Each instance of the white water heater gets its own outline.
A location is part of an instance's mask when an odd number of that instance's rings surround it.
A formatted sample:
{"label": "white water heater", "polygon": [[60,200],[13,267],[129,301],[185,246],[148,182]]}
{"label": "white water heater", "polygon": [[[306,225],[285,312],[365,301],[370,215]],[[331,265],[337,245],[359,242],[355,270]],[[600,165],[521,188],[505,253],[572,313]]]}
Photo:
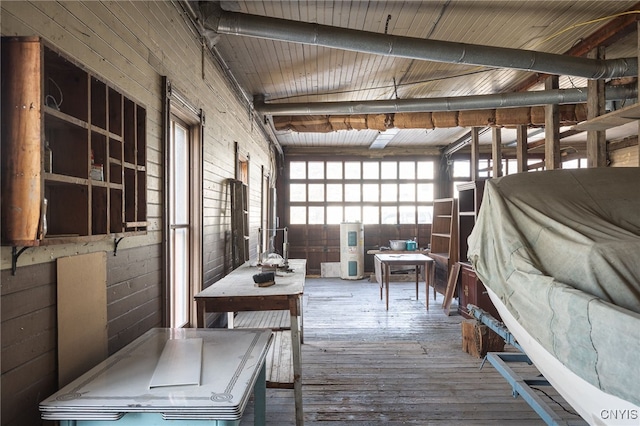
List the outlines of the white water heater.
{"label": "white water heater", "polygon": [[358,222],[344,222],[340,224],[340,252],[341,274],[341,279],[362,279],[364,275],[364,228],[362,223]]}

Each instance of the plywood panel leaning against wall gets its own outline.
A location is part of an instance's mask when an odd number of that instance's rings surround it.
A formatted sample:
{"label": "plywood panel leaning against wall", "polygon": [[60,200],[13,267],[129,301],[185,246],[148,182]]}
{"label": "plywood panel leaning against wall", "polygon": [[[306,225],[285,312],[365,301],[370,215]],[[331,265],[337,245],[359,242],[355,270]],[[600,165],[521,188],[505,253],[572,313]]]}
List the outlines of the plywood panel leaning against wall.
{"label": "plywood panel leaning against wall", "polygon": [[105,359],[107,355],[107,320],[106,297],[106,252],[97,252],[90,254],[59,258],[57,262],[57,270],[58,292],[57,298],[58,314],[58,349],[59,385],[63,386]]}

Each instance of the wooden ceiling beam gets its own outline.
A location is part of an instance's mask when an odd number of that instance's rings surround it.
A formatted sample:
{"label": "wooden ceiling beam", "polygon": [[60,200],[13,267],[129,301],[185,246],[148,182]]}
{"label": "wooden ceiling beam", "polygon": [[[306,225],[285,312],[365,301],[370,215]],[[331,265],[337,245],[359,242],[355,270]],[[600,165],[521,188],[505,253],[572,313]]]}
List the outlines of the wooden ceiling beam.
{"label": "wooden ceiling beam", "polygon": [[[563,54],[574,56],[584,56],[596,47],[601,46],[607,47],[618,41],[637,30],[637,23],[640,19],[640,14],[629,14],[616,17],[610,22],[589,36],[583,39]],[[546,74],[536,73],[522,83],[513,90],[515,92],[525,91],[545,80],[549,76]],[[631,7],[628,11],[640,10],[640,2]]]}
{"label": "wooden ceiling beam", "polygon": [[[607,47],[636,31],[636,23],[640,18],[640,14],[630,14],[617,17],[600,29],[586,38],[566,52],[567,55],[578,56],[583,56],[597,47],[603,46]],[[638,3],[629,11],[640,10],[640,3]]]}

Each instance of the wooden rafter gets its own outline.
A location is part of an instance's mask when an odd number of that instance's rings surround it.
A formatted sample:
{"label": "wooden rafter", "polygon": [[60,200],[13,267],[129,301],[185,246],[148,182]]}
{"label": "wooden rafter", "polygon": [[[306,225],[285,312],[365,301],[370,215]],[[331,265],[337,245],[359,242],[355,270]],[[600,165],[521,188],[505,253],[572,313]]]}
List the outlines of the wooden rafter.
{"label": "wooden rafter", "polygon": [[[601,46],[607,47],[611,45],[637,30],[637,23],[640,19],[640,14],[630,14],[618,16],[598,30],[582,40],[563,54],[574,56],[584,56],[596,47]],[[513,90],[515,92],[525,91],[537,84],[545,80],[548,75],[546,74],[536,73],[526,80]],[[628,11],[640,10],[640,2],[631,7]]]}

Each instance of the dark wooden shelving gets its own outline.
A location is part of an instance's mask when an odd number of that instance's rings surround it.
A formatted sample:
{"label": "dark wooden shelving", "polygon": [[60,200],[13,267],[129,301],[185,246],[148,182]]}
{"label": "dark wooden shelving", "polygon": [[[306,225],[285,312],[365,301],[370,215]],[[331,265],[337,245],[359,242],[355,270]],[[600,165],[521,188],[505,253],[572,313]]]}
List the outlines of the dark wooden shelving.
{"label": "dark wooden shelving", "polygon": [[492,314],[495,318],[500,319],[498,313],[486,292],[484,285],[477,276],[476,273],[468,259],[468,238],[472,231],[475,224],[483,196],[485,180],[475,180],[477,181],[468,182],[457,185],[458,195],[458,230],[459,234],[458,255],[460,266],[460,274],[458,282],[458,295],[459,299],[458,308],[458,312],[466,318],[471,318],[467,308],[467,304],[472,304],[477,306]]}
{"label": "dark wooden shelving", "polygon": [[433,211],[433,220],[431,232],[431,244],[429,256],[433,258],[435,262],[435,270],[434,291],[445,294],[448,280],[448,276],[452,267],[457,262],[457,200],[454,198],[447,198],[434,200]]}
{"label": "dark wooden shelving", "polygon": [[[19,114],[3,114],[2,125],[12,132],[6,151],[12,155],[2,157],[2,167],[20,168],[29,165],[30,169],[17,171],[36,176],[30,187],[3,186],[3,200],[10,195],[16,202],[26,204],[12,207],[32,212],[29,227],[28,238],[9,232],[3,232],[3,243],[18,246],[94,241],[109,236],[137,235],[146,232],[146,114],[145,108],[39,39],[32,37],[2,37],[2,65],[22,63],[34,72],[2,73],[3,87],[15,87],[36,95],[39,121],[30,122],[28,133],[21,129]],[[15,217],[3,214],[3,231],[24,227]],[[40,149],[20,149],[25,139],[40,134]],[[26,96],[18,91],[8,101],[2,93],[4,105]],[[51,167],[43,161],[45,144],[50,151]],[[38,197],[20,195],[26,190],[40,192]],[[45,217],[47,225],[46,235],[42,226]]]}

